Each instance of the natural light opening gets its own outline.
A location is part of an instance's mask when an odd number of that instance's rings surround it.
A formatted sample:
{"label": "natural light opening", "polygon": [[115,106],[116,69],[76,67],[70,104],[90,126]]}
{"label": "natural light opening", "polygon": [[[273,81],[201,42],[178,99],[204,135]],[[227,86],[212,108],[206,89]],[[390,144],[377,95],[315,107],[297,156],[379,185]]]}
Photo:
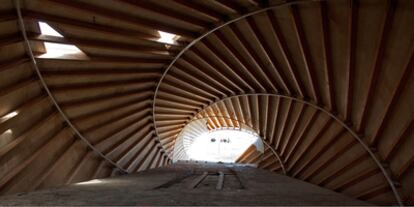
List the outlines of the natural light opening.
{"label": "natural light opening", "polygon": [[39,22],[39,26],[41,31],[41,34],[46,35],[61,37],[63,37],[63,35],[62,35],[46,23],[42,22]]}
{"label": "natural light opening", "polygon": [[[46,53],[43,54],[38,56],[38,58],[53,58],[72,59],[83,59],[88,57],[79,49],[79,48],[74,45],[48,42],[44,42],[45,50],[46,48]],[[42,35],[54,36],[59,37],[63,37],[62,35],[45,22],[39,22],[39,25]]]}
{"label": "natural light opening", "polygon": [[253,144],[257,146],[261,144],[260,138],[256,135],[252,133],[245,131],[234,129],[222,129],[218,130],[212,131],[203,134],[199,137],[195,138],[192,144],[189,148],[187,152],[188,156],[190,160],[194,160],[214,162],[218,162],[233,163]]}
{"label": "natural light opening", "polygon": [[178,36],[174,34],[169,33],[161,31],[158,31],[160,36],[160,38],[156,41],[169,44],[175,44],[176,38],[177,40],[179,36]]}
{"label": "natural light opening", "polygon": [[15,111],[11,112],[1,117],[0,118],[0,123],[2,123],[16,116],[17,114],[18,116],[18,111]]}
{"label": "natural light opening", "polygon": [[76,57],[81,54],[83,54],[83,52],[75,46],[73,45],[61,44],[57,43],[45,42],[44,44],[47,52],[46,53],[39,56],[41,58],[50,58],[69,57]]}

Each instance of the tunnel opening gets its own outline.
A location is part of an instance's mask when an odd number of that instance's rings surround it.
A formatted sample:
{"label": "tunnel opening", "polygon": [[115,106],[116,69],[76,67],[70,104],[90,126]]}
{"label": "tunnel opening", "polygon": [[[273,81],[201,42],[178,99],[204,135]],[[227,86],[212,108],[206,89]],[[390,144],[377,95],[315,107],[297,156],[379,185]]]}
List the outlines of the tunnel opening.
{"label": "tunnel opening", "polygon": [[237,163],[240,157],[244,155],[248,151],[253,151],[260,154],[264,153],[264,146],[261,138],[255,131],[246,126],[228,127],[212,128],[208,123],[208,119],[201,119],[190,122],[182,131],[178,136],[174,151],[173,160],[174,162],[181,161],[199,161],[225,163]]}
{"label": "tunnel opening", "polygon": [[188,155],[191,160],[197,160],[213,162],[218,162],[233,163],[252,145],[256,146],[260,145],[260,138],[252,133],[251,133],[237,129],[219,129],[217,130],[213,130],[200,136],[196,137],[193,143],[188,150]]}

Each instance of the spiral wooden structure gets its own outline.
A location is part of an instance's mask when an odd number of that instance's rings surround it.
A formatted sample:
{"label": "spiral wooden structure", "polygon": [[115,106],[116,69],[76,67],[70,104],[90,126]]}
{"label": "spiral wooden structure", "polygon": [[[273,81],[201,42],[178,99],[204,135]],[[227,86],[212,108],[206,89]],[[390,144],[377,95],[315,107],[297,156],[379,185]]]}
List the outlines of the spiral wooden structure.
{"label": "spiral wooden structure", "polygon": [[[358,199],[381,205],[414,205],[414,33],[414,0],[216,0],[194,1],[181,0],[161,1],[115,0],[3,0],[0,5],[0,194],[8,194],[29,191],[126,173],[131,173],[170,164],[176,137],[189,122],[201,118],[207,118],[210,129],[239,126],[242,122],[260,135],[266,145],[264,155],[250,149],[238,160],[242,163],[257,163],[259,167],[280,173],[330,189]],[[86,54],[87,59],[38,58],[46,52],[44,42],[75,45]],[[158,42],[159,30],[180,36],[175,45]],[[41,34],[38,21],[47,23],[64,36],[58,37]]]}

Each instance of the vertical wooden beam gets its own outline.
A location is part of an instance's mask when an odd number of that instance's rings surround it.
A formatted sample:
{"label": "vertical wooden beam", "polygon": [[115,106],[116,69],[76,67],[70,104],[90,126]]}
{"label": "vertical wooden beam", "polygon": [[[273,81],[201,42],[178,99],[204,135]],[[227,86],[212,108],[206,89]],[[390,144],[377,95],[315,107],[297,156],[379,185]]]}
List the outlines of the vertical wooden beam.
{"label": "vertical wooden beam", "polygon": [[281,113],[279,109],[280,109],[281,105],[282,98],[278,97],[276,99],[276,106],[272,106],[275,107],[275,113],[273,114],[274,118],[274,120],[272,128],[274,129],[272,134],[271,134],[269,138],[270,138],[269,143],[271,145],[273,145],[275,137],[276,137],[278,132],[277,133],[276,129],[278,125],[278,121],[281,119],[279,118]]}
{"label": "vertical wooden beam", "polygon": [[302,104],[298,103],[302,106],[300,106],[300,110],[298,115],[292,124],[292,128],[290,132],[286,135],[284,139],[286,140],[280,151],[280,154],[284,154],[285,151],[290,145],[293,134],[295,134],[296,133],[299,121],[301,120],[305,112],[304,113],[306,107],[305,104]]}
{"label": "vertical wooden beam", "polygon": [[274,14],[273,11],[269,10],[268,9],[267,14],[272,25],[272,30],[275,35],[276,42],[277,42],[280,47],[281,51],[282,54],[288,67],[290,75],[294,82],[294,84],[301,98],[305,96],[302,81],[301,83],[300,78],[293,64],[294,64],[293,59],[290,53],[285,39],[283,35],[277,22],[277,19]]}
{"label": "vertical wooden beam", "polygon": [[373,146],[376,146],[380,136],[382,135],[382,133],[390,119],[390,116],[395,108],[395,106],[400,99],[400,96],[406,85],[406,84],[410,77],[414,67],[414,47],[412,47],[411,55],[407,64],[405,65],[404,70],[402,74],[397,82],[396,86],[392,92],[391,98],[389,100],[385,108],[385,111],[383,116],[381,119],[380,124],[376,130],[374,132],[368,143]]}
{"label": "vertical wooden beam", "polygon": [[346,83],[347,83],[345,95],[344,112],[344,118],[348,123],[348,124],[352,123],[352,115],[351,110],[353,99],[353,91],[355,63],[356,47],[357,30],[358,16],[358,10],[357,12],[358,5],[356,0],[350,0],[349,11],[348,30],[349,34],[348,47],[347,71],[346,76]]}
{"label": "vertical wooden beam", "polygon": [[290,12],[293,20],[293,25],[295,32],[296,36],[298,39],[299,46],[304,63],[307,75],[308,80],[310,85],[309,86],[315,102],[319,104],[319,97],[315,74],[311,59],[309,50],[306,38],[304,33],[297,6],[293,5],[288,8],[290,8]]}
{"label": "vertical wooden beam", "polygon": [[305,135],[310,129],[312,125],[320,114],[320,112],[316,110],[315,110],[305,124],[304,128],[301,131],[291,149],[290,149],[288,153],[285,157],[284,162],[287,163],[289,159],[290,159],[292,154],[294,154],[297,149],[298,145],[303,141],[302,139]]}
{"label": "vertical wooden beam", "polygon": [[288,103],[287,110],[285,113],[285,115],[283,118],[281,117],[283,119],[281,123],[280,122],[281,126],[279,129],[279,130],[275,146],[276,151],[277,150],[279,150],[281,141],[281,140],[285,138],[283,136],[287,127],[288,122],[290,117],[291,117],[291,111],[292,109],[295,105],[296,104],[292,102],[294,101],[289,99],[285,101],[289,102]]}
{"label": "vertical wooden beam", "polygon": [[384,16],[384,20],[382,25],[382,29],[380,35],[380,39],[375,52],[374,63],[373,61],[371,72],[369,76],[368,83],[368,87],[367,92],[363,98],[362,112],[360,113],[362,114],[358,124],[357,123],[356,130],[359,132],[363,132],[367,123],[366,122],[371,113],[370,106],[373,100],[375,88],[377,84],[378,78],[384,57],[385,49],[388,41],[394,15],[395,11],[396,3],[398,1],[392,0],[387,0],[387,10]]}
{"label": "vertical wooden beam", "polygon": [[[291,171],[296,165],[301,160],[305,159],[309,159],[309,157],[307,156],[305,156],[308,151],[315,146],[317,142],[326,132],[332,125],[333,123],[333,119],[329,118],[328,120],[324,122],[323,126],[319,128],[317,132],[313,137],[309,138],[310,139],[310,143],[309,143],[304,147],[303,151],[299,152],[299,154],[296,159],[291,162],[288,168],[288,171]],[[292,176],[294,177],[296,176],[298,171],[294,172],[292,172]]]}
{"label": "vertical wooden beam", "polygon": [[326,168],[333,162],[350,150],[357,142],[354,138],[350,142],[342,146],[332,155],[326,160],[322,162],[315,168],[311,171],[307,172],[304,176],[303,174],[302,180],[306,181],[310,181],[315,176],[323,169]]}
{"label": "vertical wooden beam", "polygon": [[[233,68],[240,68],[245,75],[246,76],[242,78],[245,79],[250,79],[253,84],[255,84],[251,86],[254,91],[258,90],[263,92],[266,91],[266,87],[264,86],[262,82],[257,79],[257,75],[254,75],[256,71],[252,71],[251,64],[248,63],[248,62],[242,54],[232,45],[230,39],[221,31],[219,31],[215,33],[218,38],[221,42],[228,50],[235,58],[242,67],[241,68],[237,66],[234,65]],[[261,76],[263,76],[263,71],[260,70],[259,72],[262,72]],[[234,34],[234,27],[235,29],[234,25],[232,30]],[[235,36],[237,35],[236,33]]]}
{"label": "vertical wooden beam", "polygon": [[330,148],[336,142],[343,136],[345,135],[347,131],[343,128],[341,128],[337,133],[330,137],[330,140],[320,147],[318,147],[317,152],[313,155],[309,156],[309,157],[298,169],[293,175],[293,177],[299,177],[300,174],[305,170],[313,163],[318,159],[320,158],[322,154]]}
{"label": "vertical wooden beam", "polygon": [[[277,63],[277,61],[271,53],[271,50],[269,44],[265,42],[265,39],[262,33],[253,19],[253,17],[250,17],[246,19],[248,23],[252,32],[253,32],[255,38],[259,43],[259,45],[265,57],[269,62],[268,62],[271,67],[274,71],[268,71],[266,72],[274,73],[281,85],[282,86],[278,88],[284,88],[283,89],[286,94],[291,94],[291,92],[286,82],[285,81],[286,78],[283,77],[276,66],[276,65],[280,66]],[[252,55],[261,68],[266,68],[267,66],[260,59],[259,54],[253,52]],[[249,48],[247,49],[251,50],[254,48]],[[279,89],[279,93],[283,92]]]}
{"label": "vertical wooden beam", "polygon": [[406,124],[404,126],[400,133],[392,140],[394,140],[387,149],[387,150],[384,154],[384,160],[387,161],[391,161],[391,160],[396,153],[397,153],[399,148],[406,139],[409,138],[410,133],[412,133],[414,129],[414,117],[412,117],[412,119]]}
{"label": "vertical wooden beam", "polygon": [[322,23],[322,40],[324,61],[324,65],[323,67],[325,71],[326,87],[329,102],[327,104],[331,112],[332,111],[336,111],[335,99],[334,94],[335,89],[334,85],[333,76],[332,59],[331,42],[330,44],[331,39],[330,37],[331,35],[329,27],[328,16],[328,6],[326,1],[321,1],[320,4],[320,8]]}
{"label": "vertical wooden beam", "polygon": [[239,60],[245,67],[254,69],[253,74],[255,74],[254,77],[260,77],[259,82],[260,80],[261,84],[266,84],[267,87],[264,87],[262,92],[272,90],[276,92],[279,92],[278,88],[274,85],[268,76],[265,70],[266,66],[262,64],[260,63],[262,63],[259,58],[259,57],[254,49],[249,43],[249,42],[243,33],[239,28],[238,26],[234,24],[230,24],[229,26],[231,30],[235,35],[235,38],[240,41],[241,45],[239,45],[243,47],[246,49],[247,55],[251,56],[251,57],[254,61],[252,62],[248,61],[248,60],[243,54],[238,52],[238,50],[233,51],[239,56]]}

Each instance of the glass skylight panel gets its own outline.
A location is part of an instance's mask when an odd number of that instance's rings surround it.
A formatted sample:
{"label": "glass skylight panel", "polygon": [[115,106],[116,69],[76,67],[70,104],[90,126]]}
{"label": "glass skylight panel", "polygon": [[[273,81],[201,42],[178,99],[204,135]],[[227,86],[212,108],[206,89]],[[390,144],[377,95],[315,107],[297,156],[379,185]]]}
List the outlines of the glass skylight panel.
{"label": "glass skylight panel", "polygon": [[169,33],[161,31],[158,31],[160,35],[160,38],[156,41],[169,44],[174,44],[176,39],[178,36],[174,34]]}
{"label": "glass skylight panel", "polygon": [[41,34],[46,35],[61,37],[63,37],[63,35],[62,35],[46,23],[42,22],[39,22],[39,26],[41,31]]}
{"label": "glass skylight panel", "polygon": [[[46,48],[46,53],[43,54],[38,56],[38,58],[52,58],[73,59],[83,59],[87,57],[79,48],[74,45],[70,44],[66,44],[50,42],[45,41],[44,44],[45,50]],[[41,32],[42,35],[47,35],[51,36],[62,37],[63,39],[63,35],[62,35],[45,22],[39,22],[39,25]]]}
{"label": "glass skylight panel", "polygon": [[44,44],[47,52],[45,54],[38,56],[41,58],[56,58],[60,57],[71,56],[81,54],[83,54],[83,52],[75,46],[73,45],[63,44],[57,43],[45,42]]}
{"label": "glass skylight panel", "polygon": [[16,116],[17,114],[18,116],[18,112],[16,111],[12,111],[14,112],[11,112],[1,117],[0,118],[0,123],[4,122]]}

